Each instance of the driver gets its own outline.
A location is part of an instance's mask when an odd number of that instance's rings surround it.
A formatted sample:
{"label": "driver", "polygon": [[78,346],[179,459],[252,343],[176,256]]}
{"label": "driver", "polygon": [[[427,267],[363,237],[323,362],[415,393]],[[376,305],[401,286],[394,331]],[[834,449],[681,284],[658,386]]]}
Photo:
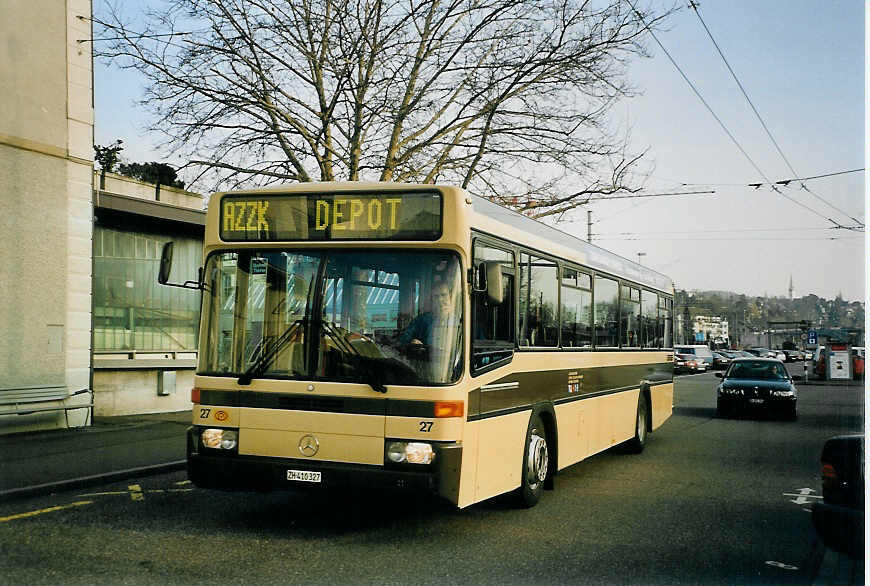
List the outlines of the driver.
{"label": "driver", "polygon": [[443,343],[439,344],[439,333],[443,334],[447,328],[453,325],[451,316],[452,300],[450,289],[446,282],[438,282],[432,287],[432,311],[424,313],[414,318],[399,338],[399,343],[410,350],[427,346],[442,347]]}

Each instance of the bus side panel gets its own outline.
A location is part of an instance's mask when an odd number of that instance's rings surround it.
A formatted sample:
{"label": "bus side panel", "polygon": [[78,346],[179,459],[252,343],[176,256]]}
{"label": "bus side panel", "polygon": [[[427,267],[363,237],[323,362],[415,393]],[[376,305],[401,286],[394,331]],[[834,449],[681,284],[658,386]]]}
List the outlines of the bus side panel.
{"label": "bus side panel", "polygon": [[596,436],[599,419],[595,416],[593,399],[572,402],[556,405],[555,410],[559,435],[558,442],[558,457],[557,468],[560,470],[585,458],[590,454],[590,437]]}
{"label": "bus side panel", "polygon": [[662,425],[672,414],[673,408],[673,403],[674,387],[673,383],[657,385],[650,388],[650,393],[652,408],[652,430],[656,429]]}
{"label": "bus side panel", "polygon": [[632,438],[635,432],[635,419],[639,394],[639,389],[569,402],[557,405],[556,411],[559,434],[558,456],[558,469],[562,469],[595,454]]}
{"label": "bus side panel", "polygon": [[599,422],[597,429],[598,433],[590,439],[593,454],[600,452],[634,437],[639,391],[637,389],[589,399],[595,404],[594,415]]}
{"label": "bus side panel", "polygon": [[[467,421],[464,426],[462,440],[463,457],[461,463],[458,491],[455,501],[459,508],[467,507],[475,503],[478,445],[480,426],[481,421]],[[450,500],[449,495],[441,494]]]}
{"label": "bus side panel", "polygon": [[527,410],[519,412],[480,420],[477,424],[479,433],[478,437],[475,503],[489,498],[518,488],[520,484],[526,433],[528,428],[531,412]]}

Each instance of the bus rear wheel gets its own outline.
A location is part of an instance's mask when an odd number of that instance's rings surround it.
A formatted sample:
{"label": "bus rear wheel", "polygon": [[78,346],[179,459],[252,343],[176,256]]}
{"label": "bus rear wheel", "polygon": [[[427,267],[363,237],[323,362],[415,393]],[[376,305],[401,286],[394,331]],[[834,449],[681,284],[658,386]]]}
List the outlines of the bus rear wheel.
{"label": "bus rear wheel", "polygon": [[549,469],[549,452],[546,437],[546,430],[541,419],[538,415],[533,415],[529,424],[525,444],[523,460],[521,484],[515,495],[517,504],[522,507],[529,508],[535,505],[540,499]]}

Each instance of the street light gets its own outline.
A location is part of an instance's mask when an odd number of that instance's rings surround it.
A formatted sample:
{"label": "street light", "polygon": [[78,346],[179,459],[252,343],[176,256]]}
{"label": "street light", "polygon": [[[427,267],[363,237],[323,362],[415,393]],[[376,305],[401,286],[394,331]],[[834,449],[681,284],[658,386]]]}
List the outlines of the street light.
{"label": "street light", "polygon": [[637,253],[638,259],[638,264],[641,264],[641,260],[643,256],[647,256],[645,252],[639,252]]}

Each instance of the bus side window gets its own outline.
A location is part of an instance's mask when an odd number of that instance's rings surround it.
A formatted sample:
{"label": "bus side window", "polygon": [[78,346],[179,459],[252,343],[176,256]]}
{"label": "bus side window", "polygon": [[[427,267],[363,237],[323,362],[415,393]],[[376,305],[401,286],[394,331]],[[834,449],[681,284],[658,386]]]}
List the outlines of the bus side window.
{"label": "bus side window", "polygon": [[513,354],[514,346],[514,325],[515,321],[514,310],[514,296],[513,253],[475,242],[473,260],[475,267],[484,261],[499,261],[502,265],[502,303],[497,305],[492,303],[486,291],[475,291],[472,295],[472,369],[477,370],[485,369],[495,364],[510,358]]}

